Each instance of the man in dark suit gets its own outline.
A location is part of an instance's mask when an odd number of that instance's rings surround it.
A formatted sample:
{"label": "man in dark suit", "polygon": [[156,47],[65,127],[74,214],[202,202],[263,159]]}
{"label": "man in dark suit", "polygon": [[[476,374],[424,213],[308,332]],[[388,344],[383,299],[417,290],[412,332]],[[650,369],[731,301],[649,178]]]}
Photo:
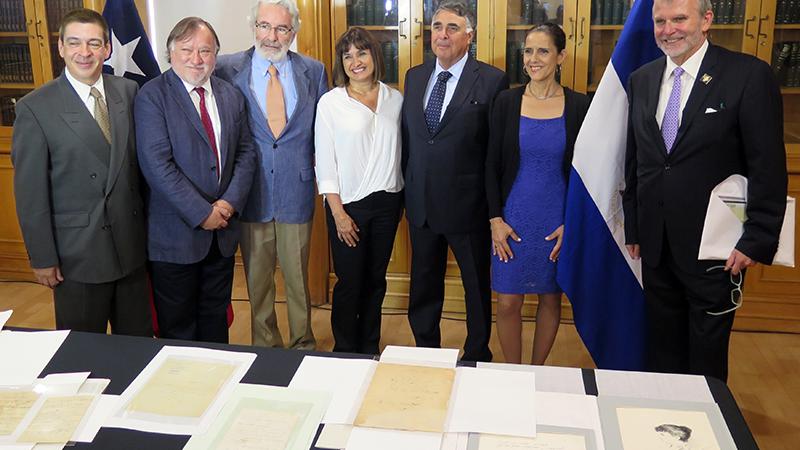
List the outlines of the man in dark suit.
{"label": "man in dark suit", "polygon": [[[758,59],[707,43],[706,36],[713,19],[709,0],[655,0],[653,11],[655,40],[666,55],[631,74],[628,90],[630,108],[624,203],[626,242],[630,256],[643,261],[643,280],[649,329],[647,364],[651,371],[701,374],[726,380],[729,337],[734,318],[732,300],[739,302],[744,269],[758,262],[770,264],[775,254],[784,213],[787,185],[781,95],[768,65]],[[710,194],[714,187],[734,173],[748,177],[747,219],[740,239],[726,262],[698,260],[699,245]]]}
{"label": "man in dark suit", "polygon": [[408,318],[418,346],[440,347],[440,322],[444,298],[444,278],[446,269],[448,244],[452,249],[460,269],[464,288],[467,317],[467,331],[463,359],[473,361],[491,361],[492,355],[488,346],[491,328],[491,298],[489,267],[490,232],[484,178],[490,107],[497,93],[508,87],[508,78],[502,71],[473,59],[467,52],[474,35],[473,21],[465,5],[460,2],[441,2],[433,15],[431,30],[431,43],[436,60],[410,69],[406,76],[402,116],[403,164],[407,215],[412,246],[411,281]]}
{"label": "man in dark suit", "polygon": [[145,232],[134,137],[132,105],[138,86],[130,80],[102,74],[102,66],[110,51],[108,26],[102,16],[91,10],[79,9],[65,15],[59,31],[58,50],[67,67],[62,75],[24,97],[17,103],[12,146],[12,160],[15,167],[14,192],[20,225],[32,267],[38,282],[53,289],[56,328],[105,333],[110,321],[112,333],[152,336],[145,269]]}
{"label": "man in dark suit", "polygon": [[148,185],[147,205],[148,248],[155,304],[161,337],[219,342],[228,342],[226,311],[231,299],[235,250],[239,239],[238,212],[244,207],[254,174],[256,158],[243,97],[236,88],[223,80],[212,76],[219,47],[217,35],[209,23],[197,17],[189,17],[179,21],[168,36],[167,45],[172,69],[147,83],[137,96],[135,107],[138,152],[141,168]]}

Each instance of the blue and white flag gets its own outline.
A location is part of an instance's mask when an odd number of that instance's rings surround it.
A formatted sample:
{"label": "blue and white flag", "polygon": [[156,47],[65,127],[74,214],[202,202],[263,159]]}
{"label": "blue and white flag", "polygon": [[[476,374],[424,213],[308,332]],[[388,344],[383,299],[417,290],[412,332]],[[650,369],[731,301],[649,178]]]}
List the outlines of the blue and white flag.
{"label": "blue and white flag", "polygon": [[137,82],[140,86],[161,73],[146,35],[139,15],[133,0],[107,0],[104,8],[103,15],[110,27],[111,54],[104,64],[104,72],[131,79]]}
{"label": "blue and white flag", "polygon": [[598,368],[642,371],[644,363],[646,325],[640,261],[631,260],[625,248],[624,221],[621,194],[624,188],[624,164],[627,135],[628,102],[625,89],[630,74],[640,66],[663,55],[656,45],[653,32],[652,12],[653,0],[636,0],[596,92],[575,143],[574,154],[565,207],[564,240],[559,259],[557,278],[560,286],[571,301],[576,328]]}

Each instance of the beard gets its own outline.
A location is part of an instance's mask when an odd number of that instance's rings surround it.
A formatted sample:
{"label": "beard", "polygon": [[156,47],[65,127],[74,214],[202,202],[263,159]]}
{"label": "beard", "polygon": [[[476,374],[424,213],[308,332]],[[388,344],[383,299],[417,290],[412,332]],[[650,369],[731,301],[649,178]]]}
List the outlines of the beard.
{"label": "beard", "polygon": [[254,45],[255,49],[260,56],[272,62],[277,62],[281,61],[286,57],[288,53],[289,47],[281,45],[280,50],[276,50],[270,47],[267,51],[262,45],[262,41],[255,40]]}

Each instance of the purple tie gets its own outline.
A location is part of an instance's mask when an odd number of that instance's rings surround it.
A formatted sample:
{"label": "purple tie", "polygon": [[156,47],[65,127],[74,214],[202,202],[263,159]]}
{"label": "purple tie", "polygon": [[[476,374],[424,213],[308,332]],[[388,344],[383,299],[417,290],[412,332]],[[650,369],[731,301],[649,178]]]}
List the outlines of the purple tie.
{"label": "purple tie", "polygon": [[679,127],[680,106],[681,100],[681,76],[684,71],[681,67],[676,67],[673,71],[674,83],[667,104],[662,122],[662,126],[661,130],[667,153],[671,152]]}

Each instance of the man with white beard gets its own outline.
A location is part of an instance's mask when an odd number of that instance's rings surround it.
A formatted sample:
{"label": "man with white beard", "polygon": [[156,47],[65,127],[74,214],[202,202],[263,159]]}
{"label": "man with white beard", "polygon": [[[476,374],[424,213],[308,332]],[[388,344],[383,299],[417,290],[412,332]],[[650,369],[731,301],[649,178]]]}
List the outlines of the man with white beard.
{"label": "man with white beard", "polygon": [[242,92],[248,104],[250,127],[260,155],[260,166],[257,170],[247,204],[241,214],[242,226],[241,246],[251,307],[252,345],[284,347],[277,323],[274,306],[276,260],[280,265],[285,282],[290,336],[286,347],[314,350],[315,342],[311,327],[308,282],[308,261],[315,193],[314,172],[314,120],[317,101],[329,89],[323,64],[317,61],[288,50],[300,27],[298,8],[294,0],[258,0],[253,7],[250,22],[254,35],[254,47],[242,52],[219,57],[215,74],[233,84]]}

